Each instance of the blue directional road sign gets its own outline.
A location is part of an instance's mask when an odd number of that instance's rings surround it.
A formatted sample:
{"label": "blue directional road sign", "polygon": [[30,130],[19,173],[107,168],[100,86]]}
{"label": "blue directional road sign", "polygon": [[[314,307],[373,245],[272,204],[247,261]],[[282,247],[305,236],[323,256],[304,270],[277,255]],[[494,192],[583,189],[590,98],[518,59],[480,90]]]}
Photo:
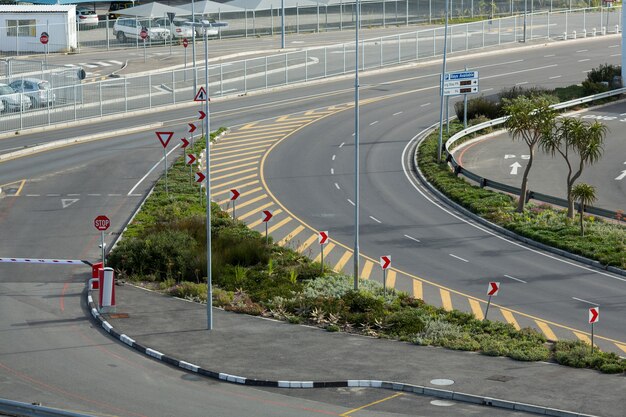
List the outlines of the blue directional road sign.
{"label": "blue directional road sign", "polygon": [[446,96],[465,94],[473,94],[479,92],[479,71],[461,71],[459,72],[454,72],[445,74],[441,93]]}

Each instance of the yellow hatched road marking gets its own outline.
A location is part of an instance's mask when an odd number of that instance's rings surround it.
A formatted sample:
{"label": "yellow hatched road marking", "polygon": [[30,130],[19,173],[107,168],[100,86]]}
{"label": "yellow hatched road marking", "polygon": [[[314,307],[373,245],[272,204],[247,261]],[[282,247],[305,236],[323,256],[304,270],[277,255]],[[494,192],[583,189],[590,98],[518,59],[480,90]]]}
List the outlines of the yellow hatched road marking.
{"label": "yellow hatched road marking", "polygon": [[477,320],[482,320],[484,319],[484,315],[481,307],[479,302],[473,299],[468,299],[471,309]]}
{"label": "yellow hatched road marking", "polygon": [[255,203],[268,197],[267,194],[264,193],[261,195],[241,203],[240,204],[236,204],[236,209],[241,209]]}
{"label": "yellow hatched road marking", "polygon": [[618,343],[615,343],[616,346],[624,352],[626,353],[626,345]]}
{"label": "yellow hatched road marking", "polygon": [[547,323],[544,322],[539,320],[534,320],[537,325],[547,338],[547,339],[555,341],[558,340],[557,336],[556,336]]}
{"label": "yellow hatched road marking", "polygon": [[512,325],[518,330],[522,329],[521,328],[519,324],[513,315],[509,310],[506,310],[501,308],[500,310],[503,316],[508,323]]}
{"label": "yellow hatched road marking", "polygon": [[578,332],[574,332],[574,333],[578,339],[590,345],[591,345],[591,340],[586,334]]}
{"label": "yellow hatched road marking", "polygon": [[[219,150],[219,155],[227,155],[236,154],[240,155],[241,149],[235,149],[233,150],[229,150],[225,151]],[[254,149],[258,150],[262,150],[266,149],[271,145],[267,144],[265,145],[253,146],[249,146],[244,149],[249,150],[254,150]],[[271,141],[274,142],[276,141]]]}
{"label": "yellow hatched road marking", "polygon": [[292,240],[303,230],[304,230],[304,226],[300,225],[298,225],[295,229],[288,234],[282,239],[278,242],[276,243],[280,246],[286,246],[286,244]]}
{"label": "yellow hatched road marking", "polygon": [[389,288],[395,288],[396,278],[397,275],[396,272],[397,271],[389,270],[387,272],[386,282],[386,286]]}
{"label": "yellow hatched road marking", "polygon": [[314,241],[318,238],[318,234],[313,234],[305,241],[300,245],[298,246],[296,250],[298,253],[302,253],[309,248]]}
{"label": "yellow hatched road marking", "polygon": [[222,163],[218,164],[212,164],[211,168],[215,168],[225,166],[235,165],[241,162],[243,162],[253,160],[259,160],[259,156],[254,156],[246,158],[241,158],[236,160]]}
{"label": "yellow hatched road marking", "polygon": [[286,217],[286,218],[281,220],[281,221],[270,227],[268,227],[268,233],[270,234],[277,230],[292,220],[292,218],[290,217]]}
{"label": "yellow hatched road marking", "polygon": [[252,144],[259,145],[266,144],[270,144],[276,141],[281,138],[270,138],[272,139],[262,140],[242,141],[238,141],[227,146],[222,146],[215,150],[215,152],[219,152],[221,153],[226,150],[245,148],[252,149]]}
{"label": "yellow hatched road marking", "polygon": [[212,193],[213,197],[230,192],[230,189],[236,189],[240,190],[246,187],[251,185],[258,184],[259,180],[257,180],[242,184],[232,184],[230,188],[219,192],[216,192]]}
{"label": "yellow hatched road marking", "polygon": [[252,128],[256,126],[258,122],[254,122],[247,124],[239,128],[238,130],[243,130]]}
{"label": "yellow hatched road marking", "polygon": [[[241,156],[253,155],[257,155],[262,153],[266,150],[262,149],[257,150],[248,152],[240,152],[242,153],[226,156],[217,156],[221,154],[219,153],[212,153],[211,156],[211,162],[218,161],[226,160],[229,159],[238,158]],[[261,155],[257,156],[258,157]]]}
{"label": "yellow hatched road marking", "polygon": [[[258,127],[253,131],[258,132],[269,132],[279,130],[283,130],[288,127],[288,126],[284,124],[282,125],[273,125],[275,124],[263,127]],[[239,129],[236,133],[244,129]],[[245,129],[248,130],[252,130],[250,129]]]}
{"label": "yellow hatched road marking", "polygon": [[215,180],[215,181],[224,179],[226,178],[235,177],[241,174],[249,172],[257,171],[259,169],[255,168],[250,168],[243,170],[233,173],[220,176],[212,178],[211,181]]}
{"label": "yellow hatched road marking", "polygon": [[[262,187],[258,187],[244,193],[240,193],[240,197],[244,197],[264,189]],[[229,202],[232,201],[230,197],[222,200],[216,203],[219,205],[221,205]],[[237,204],[237,208],[242,207],[242,204],[246,204],[244,203],[235,203]]]}
{"label": "yellow hatched road marking", "polygon": [[361,278],[366,280],[370,277],[373,266],[373,262],[366,260],[363,269],[361,273]]}
{"label": "yellow hatched road marking", "polygon": [[423,293],[422,282],[418,280],[413,279],[413,286],[412,284],[413,290],[413,297],[418,299],[422,299],[423,301]]}
{"label": "yellow hatched road marking", "polygon": [[440,296],[442,301],[442,305],[445,310],[450,311],[452,310],[452,304],[450,294],[450,292],[446,290],[440,288]]}
{"label": "yellow hatched road marking", "polygon": [[[211,184],[211,188],[212,190],[221,189],[225,187],[228,188],[228,191],[233,188],[234,182],[235,181],[240,181],[249,179],[258,178],[258,174],[253,174],[251,175],[246,176],[239,178],[238,178],[219,184]],[[213,178],[212,181],[214,180]]]}
{"label": "yellow hatched road marking", "polygon": [[[253,228],[263,223],[264,216],[260,208],[257,211],[258,214],[262,217],[258,220],[254,222],[249,224],[248,227],[252,229]],[[282,209],[278,209],[271,213],[274,215],[276,215],[282,213]],[[268,232],[269,234],[269,230],[268,228]]]}
{"label": "yellow hatched road marking", "polygon": [[308,122],[317,120],[317,117],[311,117],[306,115],[296,116],[286,115],[288,116],[282,116],[277,118],[276,121],[278,123],[289,121],[291,122],[302,121]]}
{"label": "yellow hatched road marking", "polygon": [[[230,135],[224,139],[226,142],[237,141],[241,139],[247,139],[257,137],[267,137],[272,136],[276,133],[280,134],[281,132],[270,133],[259,131],[260,132],[252,131],[250,132],[246,132],[242,134],[236,133]],[[283,128],[285,133],[290,130],[286,128]],[[219,144],[226,143],[222,141],[217,143]]]}
{"label": "yellow hatched road marking", "polygon": [[253,215],[259,213],[263,210],[273,205],[273,202],[269,202],[248,212],[247,212],[242,215],[237,216],[238,220],[244,220]]}
{"label": "yellow hatched road marking", "polygon": [[[335,244],[331,242],[329,242],[324,248],[324,254],[325,262],[328,258],[328,256],[335,246]],[[314,262],[320,262],[321,260],[321,252],[318,251],[318,254],[314,260]]]}
{"label": "yellow hatched road marking", "polygon": [[340,259],[333,268],[333,270],[337,272],[341,272],[343,269],[345,265],[351,257],[352,255],[352,251],[348,250],[346,250]]}
{"label": "yellow hatched road marking", "polygon": [[212,175],[215,174],[223,172],[231,171],[237,169],[248,166],[258,165],[259,161],[258,160],[253,162],[242,164],[236,164],[238,165],[233,164],[229,167],[211,171]]}

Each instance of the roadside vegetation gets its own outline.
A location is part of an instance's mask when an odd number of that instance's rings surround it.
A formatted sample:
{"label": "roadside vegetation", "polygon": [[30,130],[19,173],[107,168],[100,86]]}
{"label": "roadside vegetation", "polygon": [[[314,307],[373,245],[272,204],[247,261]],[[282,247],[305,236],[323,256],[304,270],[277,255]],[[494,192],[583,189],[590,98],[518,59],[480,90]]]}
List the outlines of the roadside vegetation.
{"label": "roadside vegetation", "polygon": [[[419,345],[439,346],[451,349],[473,351],[492,356],[504,356],[523,361],[551,360],[571,366],[591,368],[610,373],[626,372],[626,362],[614,354],[600,352],[581,342],[563,343],[549,343],[542,334],[529,328],[517,330],[510,324],[478,320],[473,315],[455,310],[449,311],[431,306],[402,292],[382,288],[377,282],[361,280],[359,291],[353,290],[353,278],[326,270],[322,273],[320,264],[312,262],[310,258],[291,249],[279,246],[235,219],[212,203],[212,276],[214,305],[234,312],[270,317],[296,324],[302,323],[317,326],[331,332],[340,331],[380,338],[395,339]],[[169,198],[166,194],[163,178],[158,182],[139,213],[128,227],[123,238],[110,254],[108,264],[116,269],[119,278],[175,296],[199,302],[206,302],[206,249],[205,204],[200,202],[198,185],[191,182],[189,169],[181,158],[175,162],[168,175]],[[192,151],[195,155],[202,151],[202,143],[197,143]]]}

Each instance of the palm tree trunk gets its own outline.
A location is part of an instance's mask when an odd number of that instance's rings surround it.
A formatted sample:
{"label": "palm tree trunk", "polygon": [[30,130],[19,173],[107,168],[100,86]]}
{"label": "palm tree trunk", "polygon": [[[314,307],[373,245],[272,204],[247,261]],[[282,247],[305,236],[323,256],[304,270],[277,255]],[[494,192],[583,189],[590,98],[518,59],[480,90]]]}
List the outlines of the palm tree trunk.
{"label": "palm tree trunk", "polygon": [[580,209],[580,219],[581,235],[584,236],[584,223],[583,219],[584,215],[584,206],[581,202]]}
{"label": "palm tree trunk", "polygon": [[526,200],[526,196],[528,191],[528,177],[533,161],[534,151],[531,147],[530,152],[530,157],[527,165],[524,171],[522,181],[520,197],[518,203],[517,212],[522,213],[524,209]]}
{"label": "palm tree trunk", "polygon": [[575,202],[571,195],[572,190],[572,186],[568,181],[567,190],[567,217],[570,219],[574,219],[575,213]]}

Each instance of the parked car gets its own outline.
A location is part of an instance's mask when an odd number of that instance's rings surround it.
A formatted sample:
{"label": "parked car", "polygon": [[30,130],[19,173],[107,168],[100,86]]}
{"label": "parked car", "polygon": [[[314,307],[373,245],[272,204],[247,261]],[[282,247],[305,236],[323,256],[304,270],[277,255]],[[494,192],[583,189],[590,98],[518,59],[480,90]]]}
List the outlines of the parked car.
{"label": "parked car", "polygon": [[4,107],[4,111],[9,111],[28,110],[31,106],[31,102],[29,98],[25,95],[21,93],[17,92],[7,84],[0,84],[0,101]]}
{"label": "parked car", "polygon": [[3,112],[5,108],[4,109],[4,105],[2,101],[0,101],[0,113],[2,113]]}
{"label": "parked car", "polygon": [[[203,30],[206,28],[201,25],[210,25],[217,22],[212,18],[207,18],[200,16],[196,16],[193,20],[195,23],[195,25],[193,24],[191,19],[188,19],[184,24],[190,27],[195,26],[196,36],[199,37],[203,37]],[[217,28],[210,27],[207,29],[207,36],[213,36],[218,35],[219,31]]]}
{"label": "parked car", "polygon": [[139,5],[138,1],[135,2],[131,1],[112,1],[109,8],[108,15],[109,20],[114,20],[120,17],[119,11]]}
{"label": "parked car", "polygon": [[140,31],[145,27],[148,33],[148,38],[145,40],[159,41],[163,41],[170,38],[170,30],[156,25],[155,23],[143,20],[139,20],[135,18],[117,18],[113,27],[113,34],[119,42],[123,43],[130,39],[140,39]]}
{"label": "parked car", "polygon": [[170,25],[169,18],[164,17],[160,18],[154,19],[154,22],[160,27],[169,28],[170,32],[174,38],[192,38],[193,30],[191,26],[185,24],[185,20],[175,19]]}
{"label": "parked car", "polygon": [[79,24],[79,29],[92,28],[97,27],[99,23],[99,19],[98,16],[94,10],[82,7],[78,8],[77,6],[76,11],[76,19],[78,26]]}
{"label": "parked car", "polygon": [[25,94],[30,100],[33,107],[38,107],[52,105],[56,99],[56,94],[51,90],[49,82],[45,80],[28,78],[14,81],[8,85],[17,92]]}

